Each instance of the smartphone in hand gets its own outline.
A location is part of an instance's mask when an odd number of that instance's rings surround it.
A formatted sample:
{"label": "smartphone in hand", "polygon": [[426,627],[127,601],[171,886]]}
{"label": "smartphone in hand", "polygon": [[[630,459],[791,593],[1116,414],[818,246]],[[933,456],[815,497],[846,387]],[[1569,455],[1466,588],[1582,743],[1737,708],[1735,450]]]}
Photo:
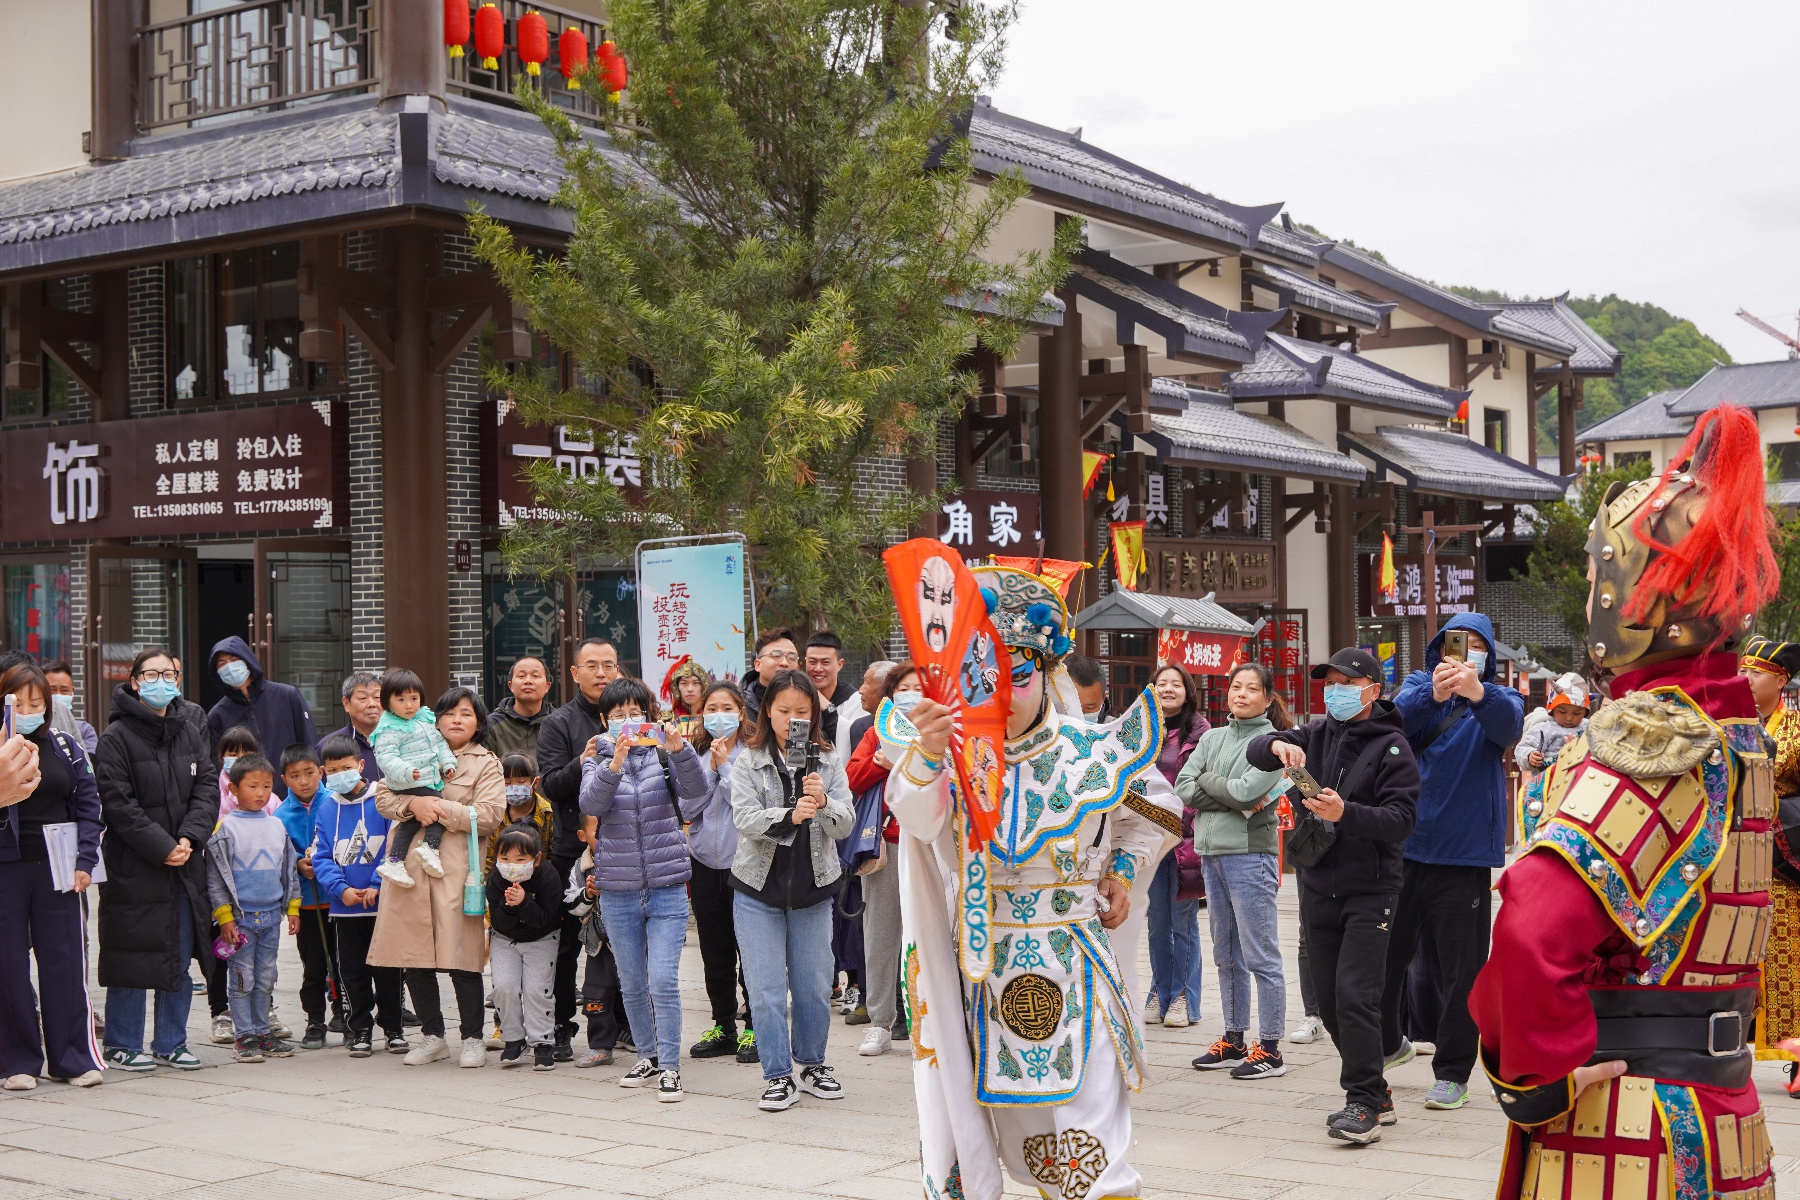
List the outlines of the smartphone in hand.
{"label": "smartphone in hand", "polygon": [[1464,629],[1451,629],[1445,631],[1441,645],[1441,657],[1448,659],[1453,659],[1459,662],[1466,662],[1468,654],[1468,631]]}
{"label": "smartphone in hand", "polygon": [[1287,768],[1288,776],[1293,782],[1303,799],[1309,799],[1315,796],[1323,789],[1304,767]]}

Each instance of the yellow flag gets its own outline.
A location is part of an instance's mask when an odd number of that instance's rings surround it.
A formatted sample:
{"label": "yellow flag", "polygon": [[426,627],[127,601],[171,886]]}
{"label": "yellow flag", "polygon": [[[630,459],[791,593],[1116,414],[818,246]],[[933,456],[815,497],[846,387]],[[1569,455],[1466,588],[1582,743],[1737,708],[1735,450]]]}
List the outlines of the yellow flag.
{"label": "yellow flag", "polygon": [[1110,529],[1117,578],[1126,589],[1136,591],[1141,568],[1145,565],[1143,544],[1145,521],[1113,522]]}

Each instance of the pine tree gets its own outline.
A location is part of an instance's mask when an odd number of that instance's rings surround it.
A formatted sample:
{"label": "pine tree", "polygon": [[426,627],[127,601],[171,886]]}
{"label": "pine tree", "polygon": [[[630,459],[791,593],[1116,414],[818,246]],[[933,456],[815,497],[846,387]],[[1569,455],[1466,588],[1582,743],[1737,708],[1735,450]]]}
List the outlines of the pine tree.
{"label": "pine tree", "polygon": [[569,480],[546,463],[532,469],[534,491],[568,520],[514,528],[503,547],[513,569],[555,572],[573,555],[626,555],[642,537],[742,531],[751,543],[762,621],[831,626],[856,647],[878,642],[893,617],[878,550],[920,518],[928,498],[883,496],[870,487],[873,462],[933,448],[941,420],[958,412],[977,389],[965,356],[975,346],[1009,354],[1045,294],[1061,281],[1077,229],[1067,228],[1055,251],[993,263],[982,252],[1027,186],[1015,175],[975,184],[965,125],[975,96],[996,79],[1015,5],[962,0],[946,13],[905,0],[613,0],[616,40],[631,64],[632,86],[596,138],[525,86],[518,94],[550,130],[568,175],[557,202],[572,211],[573,229],[563,256],[533,253],[493,218],[471,217],[478,252],[527,310],[535,330],[578,362],[582,388],[562,391],[541,371],[490,367],[489,386],[512,396],[524,420],[592,429],[602,440],[633,439],[643,462],[641,495]]}

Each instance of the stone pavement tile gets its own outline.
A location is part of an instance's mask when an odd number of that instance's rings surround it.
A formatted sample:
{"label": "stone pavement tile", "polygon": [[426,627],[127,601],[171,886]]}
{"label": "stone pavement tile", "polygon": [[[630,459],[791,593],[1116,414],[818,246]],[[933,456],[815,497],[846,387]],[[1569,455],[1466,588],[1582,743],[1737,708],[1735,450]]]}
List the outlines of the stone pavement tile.
{"label": "stone pavement tile", "polygon": [[15,1095],[16,1099],[3,1102],[6,1106],[0,1108],[6,1119],[28,1122],[37,1125],[50,1125],[97,1134],[114,1134],[143,1127],[153,1123],[155,1118],[82,1105],[81,1094],[71,1095],[67,1092],[38,1094],[45,1089]]}
{"label": "stone pavement tile", "polygon": [[[167,1120],[216,1115],[216,1109],[203,1106],[198,1099],[188,1099],[144,1090],[134,1084],[121,1086],[122,1081],[130,1078],[125,1073],[114,1070],[106,1072],[106,1083],[102,1086],[77,1093],[74,1089],[54,1089],[45,1099],[65,1103],[77,1103],[84,1108],[99,1109],[158,1120]],[[236,1089],[220,1089],[214,1094],[222,1096],[235,1094]]]}
{"label": "stone pavement tile", "polygon": [[1,1110],[9,1115],[5,1117],[0,1117],[0,1134],[18,1132],[37,1127],[39,1123],[29,1119],[8,1119],[8,1117],[29,1118],[35,1114],[35,1110],[22,1104],[18,1106]]}
{"label": "stone pavement tile", "polygon": [[273,1169],[269,1164],[193,1147],[174,1147],[160,1146],[106,1157],[107,1162],[191,1179],[198,1183],[222,1182],[268,1172]]}
{"label": "stone pavement tile", "polygon": [[[596,1162],[609,1167],[653,1168],[688,1157],[691,1152],[643,1145],[617,1144],[591,1154],[581,1156],[584,1161]],[[709,1140],[704,1148],[711,1150],[717,1147]]]}
{"label": "stone pavement tile", "polygon": [[439,1163],[406,1168],[376,1177],[375,1182],[415,1189],[436,1196],[462,1197],[471,1200],[527,1200],[559,1189],[559,1185],[535,1180],[513,1179],[491,1173],[463,1170],[451,1165]]}
{"label": "stone pavement tile", "polygon": [[1448,1178],[1430,1179],[1414,1186],[1406,1195],[1431,1198],[1431,1200],[1493,1200],[1498,1172],[1496,1163],[1482,1178],[1460,1179]]}
{"label": "stone pavement tile", "polygon": [[659,1110],[636,1118],[635,1125],[653,1124],[691,1130],[710,1139],[715,1132],[753,1139],[767,1139],[826,1151],[854,1145],[880,1157],[911,1156],[917,1153],[917,1119],[902,1109],[903,1120],[895,1120],[894,1109],[882,1117],[844,1111],[838,1102],[803,1097],[797,1106],[782,1113],[762,1113],[749,1099],[722,1101],[712,1113],[690,1107],[692,1100],[678,1105],[659,1106]]}
{"label": "stone pavement tile", "polygon": [[594,1189],[604,1185],[605,1194],[641,1197],[660,1197],[693,1181],[669,1176],[663,1172],[608,1167],[585,1161],[553,1159],[507,1150],[487,1150],[455,1157],[444,1164],[462,1170],[483,1172],[510,1178],[532,1180],[574,1188]]}
{"label": "stone pavement tile", "polygon": [[[1395,1129],[1384,1129],[1382,1140],[1370,1148],[1371,1156],[1380,1155],[1381,1163],[1373,1164],[1359,1158],[1357,1166],[1375,1166],[1429,1179],[1486,1180],[1491,1186],[1498,1172],[1498,1161],[1486,1161],[1474,1156],[1484,1146],[1468,1145],[1469,1154],[1454,1155],[1456,1144],[1449,1144],[1424,1136],[1406,1142],[1395,1135]],[[1320,1136],[1316,1142],[1285,1142],[1272,1152],[1285,1163],[1317,1163],[1337,1171],[1342,1165],[1346,1144]]]}
{"label": "stone pavement tile", "polygon": [[24,1150],[0,1151],[0,1180],[12,1180],[80,1191],[93,1195],[121,1200],[141,1200],[145,1197],[160,1196],[192,1187],[194,1181],[160,1173],[97,1162],[89,1162]]}
{"label": "stone pavement tile", "polygon": [[1267,1200],[1284,1192],[1293,1185],[1287,1181],[1263,1181],[1248,1177],[1225,1174],[1214,1169],[1202,1155],[1196,1155],[1188,1164],[1190,1169],[1176,1169],[1165,1166],[1138,1164],[1144,1179],[1145,1194],[1152,1197],[1165,1194],[1185,1196],[1192,1195],[1227,1198],[1231,1200]]}
{"label": "stone pavement tile", "polygon": [[[460,1148],[453,1143],[419,1135],[398,1138],[379,1131],[335,1125],[326,1135],[306,1122],[256,1116],[245,1119],[245,1127],[260,1130],[264,1136],[236,1138],[230,1150],[248,1160],[305,1170],[318,1166],[323,1145],[329,1144],[332,1170],[347,1176],[365,1176],[451,1156]],[[134,1136],[175,1148],[218,1144],[223,1118],[167,1122],[143,1129]]]}
{"label": "stone pavement tile", "polygon": [[1337,1142],[1339,1149],[1339,1162],[1317,1163],[1300,1160],[1287,1153],[1288,1147],[1227,1168],[1222,1173],[1260,1180],[1342,1187],[1345,1192],[1385,1196],[1401,1193],[1428,1178],[1421,1172],[1406,1172],[1392,1155],[1381,1155],[1378,1143],[1364,1148]]}
{"label": "stone pavement tile", "polygon": [[1236,1122],[1236,1118],[1204,1115],[1178,1109],[1166,1110],[1146,1106],[1133,1109],[1133,1124],[1140,1137],[1212,1132]]}
{"label": "stone pavement tile", "polygon": [[63,1156],[75,1159],[110,1158],[117,1154],[152,1148],[152,1143],[119,1134],[109,1134],[100,1139],[88,1132],[56,1126],[45,1125],[0,1135],[0,1146]]}
{"label": "stone pavement tile", "polygon": [[1280,1151],[1283,1142],[1239,1134],[1196,1133],[1183,1137],[1137,1137],[1132,1162],[1141,1169],[1148,1165],[1182,1168],[1192,1168],[1202,1163],[1211,1171],[1224,1171],[1238,1164]]}
{"label": "stone pavement tile", "polygon": [[54,1189],[43,1185],[0,1178],[0,1200],[61,1200],[65,1197],[74,1197],[76,1193]]}
{"label": "stone pavement tile", "polygon": [[452,1136],[456,1144],[467,1147],[515,1151],[561,1159],[572,1159],[604,1149],[613,1143],[602,1139],[575,1135],[573,1126],[565,1126],[565,1132],[553,1133],[507,1125],[472,1126]]}
{"label": "stone pavement tile", "polygon": [[[845,1150],[784,1145],[772,1146],[768,1153],[748,1157],[737,1149],[719,1150],[693,1156],[664,1169],[701,1180],[715,1180],[790,1189],[814,1189],[828,1182],[859,1177],[895,1164],[894,1156],[878,1156]],[[771,1141],[781,1135],[772,1132]]]}
{"label": "stone pavement tile", "polygon": [[[619,1118],[616,1096],[596,1095],[557,1092],[521,1097],[511,1101],[504,1111],[510,1115],[525,1112],[540,1114],[542,1120],[564,1126],[571,1120],[614,1120]],[[532,1125],[531,1127],[549,1127],[542,1125]]]}
{"label": "stone pavement tile", "polygon": [[[281,1169],[246,1178],[203,1185],[181,1194],[183,1200],[410,1200],[426,1193],[389,1184],[337,1175],[326,1175],[304,1170]],[[313,1145],[315,1161],[328,1153],[326,1146]]]}
{"label": "stone pavement tile", "polygon": [[907,1179],[898,1179],[872,1175],[860,1178],[835,1181],[829,1185],[830,1194],[852,1200],[919,1200],[921,1193],[916,1167]]}

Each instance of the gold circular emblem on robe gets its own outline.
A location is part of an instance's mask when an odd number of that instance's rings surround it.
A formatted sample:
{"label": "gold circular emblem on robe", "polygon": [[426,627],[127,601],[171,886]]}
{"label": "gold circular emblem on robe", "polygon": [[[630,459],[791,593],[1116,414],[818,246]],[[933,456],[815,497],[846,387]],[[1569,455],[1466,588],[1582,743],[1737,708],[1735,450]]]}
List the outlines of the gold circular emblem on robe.
{"label": "gold circular emblem on robe", "polygon": [[999,1002],[1000,1017],[1007,1028],[1018,1036],[1031,1041],[1042,1041],[1051,1037],[1059,1026],[1063,1011],[1063,998],[1060,988],[1041,974],[1027,973],[1013,978],[1003,988]]}

